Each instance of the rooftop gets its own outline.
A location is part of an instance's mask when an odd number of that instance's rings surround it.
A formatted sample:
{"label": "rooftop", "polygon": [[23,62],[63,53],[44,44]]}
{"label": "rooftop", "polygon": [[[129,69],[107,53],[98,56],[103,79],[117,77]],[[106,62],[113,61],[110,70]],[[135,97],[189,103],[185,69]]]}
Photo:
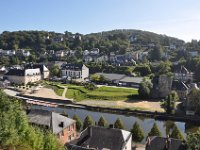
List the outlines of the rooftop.
{"label": "rooftop", "polygon": [[39,110],[35,109],[37,110],[31,110],[28,114],[29,122],[33,124],[39,125],[50,128],[53,132],[54,133],[56,134],[62,131],[62,130],[70,125],[75,122],[74,120],[59,114],[59,113],[52,112],[44,110]]}
{"label": "rooftop", "polygon": [[75,148],[78,150],[83,150],[86,148],[100,149],[119,150],[123,149],[127,141],[132,137],[130,132],[128,131],[117,129],[111,128],[107,128],[91,126],[82,132],[80,138],[75,141],[74,142],[74,143],[69,144],[69,147],[73,147],[73,149]]}

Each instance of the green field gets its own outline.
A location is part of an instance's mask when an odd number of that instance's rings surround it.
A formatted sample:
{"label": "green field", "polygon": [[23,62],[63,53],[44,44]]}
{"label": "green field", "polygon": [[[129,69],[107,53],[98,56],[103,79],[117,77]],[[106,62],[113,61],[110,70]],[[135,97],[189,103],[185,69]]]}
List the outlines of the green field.
{"label": "green field", "polygon": [[80,101],[86,99],[103,100],[126,100],[130,98],[131,98],[131,96],[138,94],[138,93],[137,89],[129,89],[123,88],[105,87],[100,87],[95,90],[91,91],[90,91],[86,89],[82,86],[68,86],[68,89],[66,95],[67,98],[75,99],[76,101]]}
{"label": "green field", "polygon": [[64,89],[64,88],[56,84],[50,83],[46,84],[46,87],[51,88],[52,88],[57,95],[62,96]]}

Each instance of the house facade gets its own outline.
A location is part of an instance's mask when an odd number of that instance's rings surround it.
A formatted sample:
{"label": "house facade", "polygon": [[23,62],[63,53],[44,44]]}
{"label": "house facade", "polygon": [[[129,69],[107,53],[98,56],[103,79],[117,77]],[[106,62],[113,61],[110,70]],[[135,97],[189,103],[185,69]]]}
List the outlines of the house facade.
{"label": "house facade", "polygon": [[88,78],[89,78],[89,68],[84,65],[85,64],[80,65],[76,64],[63,64],[61,68],[61,72],[62,78],[73,79],[77,79],[84,80]]}
{"label": "house facade", "polygon": [[77,135],[76,130],[76,121],[67,117],[64,116],[57,113],[44,110],[31,110],[28,114],[29,123],[33,124],[34,125],[39,126],[52,131],[52,133],[56,135],[59,140],[62,144],[65,144],[76,139]]}
{"label": "house facade", "polygon": [[31,65],[26,65],[25,67],[21,68],[12,68],[3,76],[12,83],[23,84],[31,83],[39,81],[43,79],[47,79],[49,76],[49,70],[43,65],[35,65],[29,64]]}

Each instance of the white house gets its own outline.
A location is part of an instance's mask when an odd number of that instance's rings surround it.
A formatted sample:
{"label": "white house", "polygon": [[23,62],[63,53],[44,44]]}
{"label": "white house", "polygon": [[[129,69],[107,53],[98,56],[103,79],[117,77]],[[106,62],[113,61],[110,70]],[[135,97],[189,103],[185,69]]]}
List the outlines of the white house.
{"label": "white house", "polygon": [[3,76],[12,83],[22,84],[26,84],[30,82],[35,82],[39,81],[43,79],[47,79],[49,76],[49,70],[43,65],[38,64],[34,65],[31,64],[27,65],[23,68],[12,68]]}
{"label": "white house", "polygon": [[61,72],[62,78],[73,79],[79,79],[84,80],[88,78],[89,78],[89,68],[87,67],[83,64],[82,65],[76,64],[63,64],[61,68]]}

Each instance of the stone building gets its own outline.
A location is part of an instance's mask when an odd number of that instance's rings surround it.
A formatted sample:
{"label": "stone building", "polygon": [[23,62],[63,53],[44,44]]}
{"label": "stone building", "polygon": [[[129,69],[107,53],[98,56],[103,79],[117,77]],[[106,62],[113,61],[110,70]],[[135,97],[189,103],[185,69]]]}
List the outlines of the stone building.
{"label": "stone building", "polygon": [[192,82],[193,80],[193,73],[189,71],[188,70],[188,69],[183,66],[180,67],[182,68],[180,68],[174,72],[174,80],[178,80],[184,82],[189,82],[187,81]]}
{"label": "stone building", "polygon": [[170,76],[164,74],[159,76],[154,77],[152,81],[153,85],[153,89],[151,91],[151,96],[154,98],[165,98],[171,91],[172,84],[173,78],[174,77]]}

